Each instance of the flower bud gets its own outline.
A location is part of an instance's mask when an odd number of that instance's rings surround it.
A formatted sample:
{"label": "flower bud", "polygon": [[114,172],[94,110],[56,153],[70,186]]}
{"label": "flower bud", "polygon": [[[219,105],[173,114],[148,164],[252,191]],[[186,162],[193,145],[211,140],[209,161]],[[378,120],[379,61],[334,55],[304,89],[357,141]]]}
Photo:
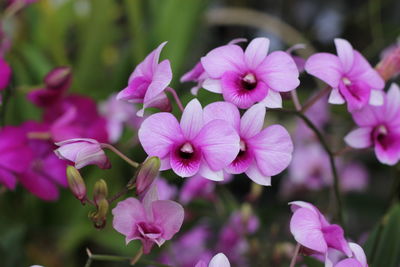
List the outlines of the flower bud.
{"label": "flower bud", "polygon": [[98,211],[89,213],[89,217],[93,222],[95,227],[99,229],[101,229],[105,227],[106,223],[106,219],[109,207],[109,203],[108,203],[107,199],[103,198],[97,203],[97,210]]}
{"label": "flower bud", "polygon": [[95,202],[97,206],[98,204],[101,200],[106,199],[108,194],[108,190],[107,183],[102,179],[101,179],[97,181],[94,186],[93,195],[94,202]]}
{"label": "flower bud", "polygon": [[138,172],[136,183],[136,189],[137,193],[139,196],[146,192],[155,179],[158,175],[161,163],[159,158],[157,157],[150,157],[144,162]]}
{"label": "flower bud", "polygon": [[68,88],[71,84],[72,80],[72,72],[70,67],[57,67],[48,73],[44,79],[45,84],[48,89],[54,89],[63,91],[63,90]]}
{"label": "flower bud", "polygon": [[76,198],[80,200],[83,204],[85,202],[86,196],[86,186],[84,181],[78,170],[75,167],[71,166],[67,166],[66,172],[67,174],[68,184],[70,189]]}
{"label": "flower bud", "polygon": [[387,81],[393,78],[394,78],[400,74],[400,44],[398,43],[386,49],[383,52],[382,60],[380,61],[376,67],[377,72],[381,75],[384,80]]}

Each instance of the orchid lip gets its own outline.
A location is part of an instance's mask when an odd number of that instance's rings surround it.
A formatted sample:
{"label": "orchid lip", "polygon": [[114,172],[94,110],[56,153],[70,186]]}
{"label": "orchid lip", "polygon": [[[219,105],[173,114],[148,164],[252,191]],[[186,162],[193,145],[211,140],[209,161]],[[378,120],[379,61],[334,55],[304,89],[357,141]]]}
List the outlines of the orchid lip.
{"label": "orchid lip", "polygon": [[351,85],[352,83],[350,79],[346,77],[343,77],[342,79],[343,83],[347,86]]}
{"label": "orchid lip", "polygon": [[245,141],[241,139],[240,142],[240,151],[244,151],[243,152],[247,150],[247,147]]}
{"label": "orchid lip", "polygon": [[257,85],[257,81],[256,76],[252,73],[247,73],[241,80],[242,86],[244,89],[249,90],[253,90]]}
{"label": "orchid lip", "polygon": [[180,156],[185,159],[190,159],[192,156],[194,152],[194,149],[191,143],[187,142],[180,147],[179,151]]}

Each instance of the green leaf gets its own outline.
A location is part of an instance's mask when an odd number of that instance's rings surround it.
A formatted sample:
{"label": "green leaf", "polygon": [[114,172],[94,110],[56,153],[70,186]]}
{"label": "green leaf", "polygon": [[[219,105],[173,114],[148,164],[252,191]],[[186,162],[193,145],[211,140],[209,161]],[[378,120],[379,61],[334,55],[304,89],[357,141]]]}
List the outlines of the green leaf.
{"label": "green leaf", "polygon": [[377,266],[394,267],[398,267],[400,262],[400,204],[395,204],[389,211],[382,219],[380,224],[374,229],[366,243],[365,248],[366,253],[368,257],[369,263],[371,267]]}

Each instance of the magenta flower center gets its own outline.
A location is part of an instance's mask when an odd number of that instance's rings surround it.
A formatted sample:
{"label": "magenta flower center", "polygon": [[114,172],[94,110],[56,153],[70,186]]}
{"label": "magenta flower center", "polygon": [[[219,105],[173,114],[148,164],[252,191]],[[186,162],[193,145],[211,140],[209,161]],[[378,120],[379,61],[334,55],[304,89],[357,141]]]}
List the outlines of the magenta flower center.
{"label": "magenta flower center", "polygon": [[257,81],[256,76],[252,73],[247,73],[241,80],[241,84],[244,89],[249,90],[249,91],[254,89],[257,85]]}
{"label": "magenta flower center", "polygon": [[180,157],[184,159],[191,159],[194,153],[194,149],[192,145],[188,142],[186,142],[180,147],[179,152]]}
{"label": "magenta flower center", "polygon": [[372,137],[374,141],[378,142],[384,147],[386,147],[386,138],[388,134],[388,130],[385,125],[379,125],[381,126],[377,126],[372,133]]}
{"label": "magenta flower center", "polygon": [[157,238],[161,236],[162,234],[162,229],[158,226],[152,223],[144,222],[139,222],[137,225],[139,233],[144,238]]}

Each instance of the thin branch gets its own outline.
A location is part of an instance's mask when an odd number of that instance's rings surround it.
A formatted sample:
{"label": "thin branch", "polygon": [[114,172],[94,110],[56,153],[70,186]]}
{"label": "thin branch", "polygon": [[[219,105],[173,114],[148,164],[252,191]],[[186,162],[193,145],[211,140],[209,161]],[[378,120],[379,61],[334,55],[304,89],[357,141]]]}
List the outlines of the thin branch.
{"label": "thin branch", "polygon": [[299,254],[300,248],[301,245],[298,243],[297,243],[294,254],[291,261],[290,266],[290,267],[294,267],[295,266],[298,254]]}
{"label": "thin branch", "polygon": [[173,97],[181,112],[183,112],[184,108],[182,103],[178,95],[174,89],[169,87],[167,87],[166,90],[167,92],[171,93],[171,94]]}
{"label": "thin branch", "polygon": [[313,105],[321,98],[328,94],[331,89],[331,87],[327,86],[321,90],[316,94],[302,107],[301,112],[304,113]]}
{"label": "thin branch", "polygon": [[296,89],[295,89],[291,91],[290,90],[291,97],[295,107],[297,111],[301,111],[302,107],[299,100]]}
{"label": "thin branch", "polygon": [[132,166],[132,167],[137,168],[141,165],[140,164],[130,159],[120,151],[118,149],[111,145],[106,143],[102,143],[101,146],[102,148],[106,148],[112,151],[125,161]]}

